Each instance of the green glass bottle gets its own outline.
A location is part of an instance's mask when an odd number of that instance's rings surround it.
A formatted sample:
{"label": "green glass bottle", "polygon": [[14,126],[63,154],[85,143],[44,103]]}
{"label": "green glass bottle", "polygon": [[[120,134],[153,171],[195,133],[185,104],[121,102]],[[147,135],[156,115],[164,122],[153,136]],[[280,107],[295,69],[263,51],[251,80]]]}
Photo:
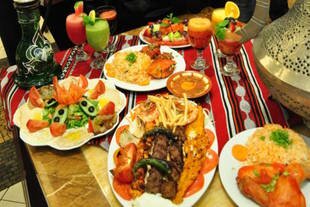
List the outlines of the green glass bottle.
{"label": "green glass bottle", "polygon": [[32,86],[42,86],[51,83],[53,76],[60,76],[61,72],[61,66],[54,61],[54,53],[50,43],[45,37],[41,34],[39,24],[40,15],[39,10],[39,0],[14,0],[14,5],[17,11],[18,21],[21,26],[22,32],[22,37],[18,45],[16,52],[16,56],[17,70],[14,78],[17,85],[23,88],[29,88]]}

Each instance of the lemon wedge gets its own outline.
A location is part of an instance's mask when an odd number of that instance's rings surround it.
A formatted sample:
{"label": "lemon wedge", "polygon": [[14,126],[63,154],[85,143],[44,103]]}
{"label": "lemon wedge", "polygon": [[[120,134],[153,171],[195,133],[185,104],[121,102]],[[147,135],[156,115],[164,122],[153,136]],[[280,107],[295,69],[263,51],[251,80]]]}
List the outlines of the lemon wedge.
{"label": "lemon wedge", "polygon": [[95,22],[96,16],[96,14],[94,10],[91,10],[89,14],[90,20],[93,22]]}

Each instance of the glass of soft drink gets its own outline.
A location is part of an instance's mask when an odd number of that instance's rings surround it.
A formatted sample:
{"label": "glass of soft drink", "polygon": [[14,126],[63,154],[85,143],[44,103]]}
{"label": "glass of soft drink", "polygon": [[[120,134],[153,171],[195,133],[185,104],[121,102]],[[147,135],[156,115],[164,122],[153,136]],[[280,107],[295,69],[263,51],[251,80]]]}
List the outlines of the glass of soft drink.
{"label": "glass of soft drink", "polygon": [[83,3],[84,2],[80,1],[75,3],[74,10],[75,8],[75,13],[73,13],[67,16],[66,21],[66,28],[67,34],[69,38],[74,44],[78,46],[76,59],[78,60],[76,61],[84,61],[88,59],[89,57],[87,53],[83,50],[84,46],[84,44],[86,41],[86,33],[85,26],[83,22],[83,15],[85,15],[83,12]]}
{"label": "glass of soft drink", "polygon": [[190,42],[191,45],[196,49],[198,54],[196,59],[191,65],[192,69],[202,70],[206,69],[210,66],[209,65],[203,56],[203,52],[206,47],[208,47],[212,34],[212,28],[210,20],[207,18],[197,17],[189,20],[188,25],[188,34]]}
{"label": "glass of soft drink", "polygon": [[90,16],[93,16],[92,21],[88,24],[86,24],[86,36],[88,44],[95,50],[94,57],[95,55],[95,59],[92,63],[90,67],[98,69],[102,69],[104,64],[104,60],[102,56],[101,52],[105,51],[106,48],[108,44],[110,35],[110,30],[109,25],[107,21],[103,19],[94,17],[95,16],[95,12],[93,9],[90,13]]}
{"label": "glass of soft drink", "polygon": [[238,31],[242,28],[243,24],[235,19],[231,17],[230,17],[217,24],[215,32],[216,37],[218,41],[218,46],[221,52],[224,56],[226,59],[226,63],[222,68],[221,73],[226,76],[232,76],[239,73],[241,71],[240,70],[234,60],[234,56],[239,53],[241,46],[242,48],[242,43],[240,42],[241,38],[241,36],[236,32]]}

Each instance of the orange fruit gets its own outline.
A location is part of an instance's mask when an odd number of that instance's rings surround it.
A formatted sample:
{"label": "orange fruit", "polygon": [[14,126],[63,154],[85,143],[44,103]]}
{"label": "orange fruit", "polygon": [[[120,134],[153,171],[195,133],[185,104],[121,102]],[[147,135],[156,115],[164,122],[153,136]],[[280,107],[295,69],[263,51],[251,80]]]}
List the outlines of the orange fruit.
{"label": "orange fruit", "polygon": [[225,5],[225,13],[226,17],[232,17],[236,19],[239,18],[240,14],[240,12],[239,8],[235,3],[231,1],[227,1]]}

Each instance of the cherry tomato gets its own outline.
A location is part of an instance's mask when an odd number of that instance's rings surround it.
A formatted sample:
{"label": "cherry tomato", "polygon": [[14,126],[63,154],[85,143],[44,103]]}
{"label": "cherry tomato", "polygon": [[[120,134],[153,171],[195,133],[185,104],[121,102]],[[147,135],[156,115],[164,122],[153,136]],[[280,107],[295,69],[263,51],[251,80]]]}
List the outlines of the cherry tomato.
{"label": "cherry tomato", "polygon": [[204,178],[202,174],[200,172],[197,177],[195,181],[189,186],[184,195],[184,197],[188,197],[199,191],[203,186],[204,184]]}
{"label": "cherry tomato", "polygon": [[114,103],[110,101],[111,102],[109,102],[99,111],[99,115],[110,115],[115,113],[115,105]]}
{"label": "cherry tomato", "polygon": [[152,37],[151,29],[147,28],[144,32],[144,34],[143,35],[147,37]]}
{"label": "cherry tomato", "polygon": [[137,149],[135,144],[134,143],[130,143],[125,146],[126,147],[121,147],[120,150],[118,157],[117,162],[118,163],[116,167],[113,171],[113,174],[115,178],[119,181],[123,183],[130,183],[133,181],[134,177],[132,170],[134,164],[136,159],[136,153]]}
{"label": "cherry tomato", "polygon": [[113,187],[114,189],[118,194],[121,197],[126,200],[131,200],[132,198],[130,191],[130,184],[120,182],[119,180],[114,177],[113,180]]}
{"label": "cherry tomato", "polygon": [[32,86],[29,93],[29,100],[31,104],[35,107],[39,107],[42,108],[44,107],[44,103],[42,99],[38,90],[33,86]]}
{"label": "cherry tomato", "polygon": [[90,96],[91,99],[96,99],[102,94],[105,92],[105,83],[104,85],[103,81],[99,80],[94,89],[94,90]]}
{"label": "cherry tomato", "polygon": [[66,130],[66,125],[63,123],[62,123],[55,122],[51,124],[50,127],[50,131],[53,137],[54,136],[59,136],[63,135]]}
{"label": "cherry tomato", "polygon": [[218,163],[218,157],[217,153],[213,150],[212,149],[208,149],[207,152],[206,158],[201,168],[201,173],[203,174],[207,173],[216,167]]}
{"label": "cherry tomato", "polygon": [[121,135],[124,131],[125,129],[126,131],[129,127],[129,125],[122,125],[124,126],[120,126],[116,131],[116,141],[118,145],[120,145],[120,141]]}
{"label": "cherry tomato", "polygon": [[44,128],[48,126],[49,124],[49,122],[45,120],[33,120],[31,119],[27,121],[26,126],[30,132],[35,132]]}

